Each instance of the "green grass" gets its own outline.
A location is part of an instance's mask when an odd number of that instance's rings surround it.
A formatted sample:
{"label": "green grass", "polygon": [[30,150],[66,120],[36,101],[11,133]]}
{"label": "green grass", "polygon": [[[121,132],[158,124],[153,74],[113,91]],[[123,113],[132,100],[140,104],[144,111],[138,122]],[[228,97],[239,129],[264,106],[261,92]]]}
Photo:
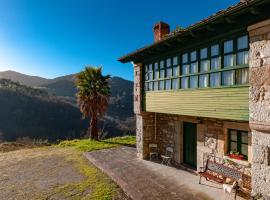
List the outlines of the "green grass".
{"label": "green grass", "polygon": [[127,136],[123,137],[117,137],[104,140],[100,141],[96,141],[88,139],[84,139],[80,140],[76,139],[77,140],[68,140],[60,142],[61,143],[57,145],[60,147],[72,147],[78,150],[82,151],[87,152],[91,151],[104,149],[111,148],[123,145],[133,145],[136,143],[135,136]]}

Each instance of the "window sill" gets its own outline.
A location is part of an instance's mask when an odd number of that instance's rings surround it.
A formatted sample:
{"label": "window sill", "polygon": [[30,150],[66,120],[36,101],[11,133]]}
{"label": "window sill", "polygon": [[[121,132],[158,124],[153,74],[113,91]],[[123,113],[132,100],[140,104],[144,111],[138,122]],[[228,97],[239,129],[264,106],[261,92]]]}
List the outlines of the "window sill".
{"label": "window sill", "polygon": [[231,158],[228,156],[223,156],[224,159],[228,160],[237,164],[239,164],[246,167],[251,167],[251,163],[246,160],[239,160]]}

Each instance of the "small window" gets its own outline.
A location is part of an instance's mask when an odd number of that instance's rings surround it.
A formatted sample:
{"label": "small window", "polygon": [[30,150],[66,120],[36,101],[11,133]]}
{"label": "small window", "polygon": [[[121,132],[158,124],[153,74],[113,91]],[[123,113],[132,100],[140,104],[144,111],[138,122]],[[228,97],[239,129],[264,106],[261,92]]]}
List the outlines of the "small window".
{"label": "small window", "polygon": [[159,78],[159,71],[155,71],[155,76],[154,74],[156,80],[157,79]]}
{"label": "small window", "polygon": [[246,160],[248,159],[248,133],[247,131],[233,130],[229,129],[228,132],[229,140],[229,144],[228,153],[231,153],[236,154],[243,155]]}
{"label": "small window", "polygon": [[243,68],[245,69],[240,69],[236,70],[236,84],[238,85],[243,84],[247,84],[249,81],[249,69],[247,68]]}
{"label": "small window", "polygon": [[158,81],[155,81],[154,84],[154,90],[157,91],[158,89]]}
{"label": "small window", "polygon": [[190,72],[191,74],[196,73],[198,73],[198,63],[196,62],[192,63],[190,65]]}
{"label": "small window", "polygon": [[149,82],[148,85],[149,83],[148,88],[148,90],[151,91],[153,90],[153,82]]}
{"label": "small window", "polygon": [[188,62],[188,54],[186,53],[182,55],[182,62],[183,64]]}
{"label": "small window", "polygon": [[164,60],[160,61],[160,69],[163,69],[164,67],[164,61],[162,61]]}
{"label": "small window", "polygon": [[220,86],[220,73],[211,73],[210,76],[210,86],[212,87],[216,87]]}
{"label": "small window", "polygon": [[237,49],[239,50],[248,48],[248,37],[246,34],[245,36],[239,37],[237,40]]}
{"label": "small window", "polygon": [[220,57],[214,57],[216,58],[211,58],[211,70],[215,70],[220,69],[221,64],[220,61]]}
{"label": "small window", "polygon": [[219,54],[219,45],[217,44],[212,46],[211,47],[211,57],[216,56],[220,55]]}
{"label": "small window", "polygon": [[191,76],[190,79],[190,88],[198,88],[198,76]]}
{"label": "small window", "polygon": [[170,90],[171,88],[171,79],[165,81],[166,85],[166,90]]}
{"label": "small window", "polygon": [[184,89],[188,88],[188,77],[183,77],[181,80],[181,88]]}
{"label": "small window", "polygon": [[207,54],[207,48],[204,48],[200,50],[200,59],[203,59],[208,57]]}
{"label": "small window", "polygon": [[171,77],[172,75],[172,68],[167,68],[166,73],[166,77]]}
{"label": "small window", "polygon": [[178,65],[178,57],[174,57],[173,59],[173,63],[174,67],[176,65]]}
{"label": "small window", "polygon": [[175,67],[173,67],[173,75],[174,77],[179,76],[179,67],[177,66]]}
{"label": "small window", "polygon": [[199,78],[199,86],[200,88],[204,88],[208,87],[208,74],[203,74],[205,75],[200,75]]}
{"label": "small window", "polygon": [[182,65],[182,75],[187,75],[189,72],[189,65]]}
{"label": "small window", "polygon": [[169,67],[171,66],[171,58],[168,58],[166,62],[168,68]]}
{"label": "small window", "polygon": [[233,40],[229,40],[229,41],[224,42],[224,53],[228,53],[233,52]]}
{"label": "small window", "polygon": [[227,86],[233,85],[234,83],[234,71],[225,71],[223,72],[222,73],[222,85]]}
{"label": "small window", "polygon": [[229,54],[229,55],[224,56],[224,67],[229,67],[234,66],[234,55],[233,54]]}
{"label": "small window", "polygon": [[164,69],[160,70],[159,78],[160,77],[161,78],[165,78],[165,70]]}
{"label": "small window", "polygon": [[241,51],[243,52],[238,52],[237,55],[237,65],[246,64],[248,64],[248,51]]}
{"label": "small window", "polygon": [[192,52],[191,53],[191,62],[198,60],[197,59],[197,53],[198,52],[194,51]]}
{"label": "small window", "polygon": [[205,72],[209,71],[209,60],[203,60],[202,62],[201,60],[200,67],[200,72]]}
{"label": "small window", "polygon": [[154,70],[158,70],[158,64],[157,61],[154,65]]}
{"label": "small window", "polygon": [[148,82],[145,82],[144,86],[145,84],[145,91],[148,91],[149,90],[148,86]]}
{"label": "small window", "polygon": [[174,89],[178,89],[179,87],[179,79],[173,79],[172,82],[172,88]]}
{"label": "small window", "polygon": [[159,90],[164,90],[164,80],[160,80],[162,81],[159,81]]}

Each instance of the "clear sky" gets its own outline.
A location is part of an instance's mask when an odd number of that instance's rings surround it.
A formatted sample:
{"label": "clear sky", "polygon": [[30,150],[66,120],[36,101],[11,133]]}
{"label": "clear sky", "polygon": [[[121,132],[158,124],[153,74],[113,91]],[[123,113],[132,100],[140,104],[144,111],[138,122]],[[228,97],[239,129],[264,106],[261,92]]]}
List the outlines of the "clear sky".
{"label": "clear sky", "polygon": [[83,69],[85,65],[91,65],[95,66],[102,65],[105,73],[131,80],[133,79],[132,64],[122,64],[117,61],[117,58],[123,55],[153,42],[153,36],[152,29],[154,23],[161,20],[170,24],[173,30],[177,25],[185,27],[202,19],[218,11],[238,2],[238,0],[137,0],[0,0],[0,71],[9,70],[13,70],[32,75],[36,75],[51,78],[59,76],[78,72]]}

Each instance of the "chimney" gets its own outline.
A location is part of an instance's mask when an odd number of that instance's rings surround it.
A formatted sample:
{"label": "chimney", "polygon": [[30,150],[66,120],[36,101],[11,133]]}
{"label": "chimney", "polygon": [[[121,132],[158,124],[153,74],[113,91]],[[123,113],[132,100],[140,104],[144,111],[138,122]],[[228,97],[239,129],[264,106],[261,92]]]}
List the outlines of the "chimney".
{"label": "chimney", "polygon": [[167,24],[161,21],[157,23],[154,26],[154,42],[160,41],[163,38],[170,33],[170,26]]}

